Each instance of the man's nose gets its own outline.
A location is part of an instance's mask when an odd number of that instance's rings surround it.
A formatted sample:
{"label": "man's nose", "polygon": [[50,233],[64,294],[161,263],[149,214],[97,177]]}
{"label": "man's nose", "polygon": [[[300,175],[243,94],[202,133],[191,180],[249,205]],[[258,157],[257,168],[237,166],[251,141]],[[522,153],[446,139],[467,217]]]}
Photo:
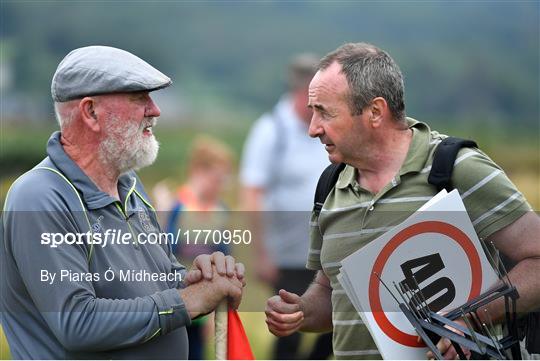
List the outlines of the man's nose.
{"label": "man's nose", "polygon": [[147,107],[146,105],[145,117],[159,117],[161,113],[160,110],[160,109],[150,96],[149,96]]}
{"label": "man's nose", "polygon": [[314,138],[319,137],[323,134],[323,130],[318,119],[317,118],[317,114],[314,112],[311,118],[310,124],[308,129],[308,133],[310,137]]}

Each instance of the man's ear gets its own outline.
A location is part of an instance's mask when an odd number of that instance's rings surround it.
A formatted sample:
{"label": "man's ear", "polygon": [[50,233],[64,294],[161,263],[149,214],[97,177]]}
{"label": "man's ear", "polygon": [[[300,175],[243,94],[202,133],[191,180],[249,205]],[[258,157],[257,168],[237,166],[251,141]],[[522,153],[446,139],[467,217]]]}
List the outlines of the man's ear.
{"label": "man's ear", "polygon": [[388,104],[384,98],[380,97],[375,97],[371,102],[370,111],[371,109],[370,121],[370,125],[375,128],[380,127],[386,114],[388,110]]}
{"label": "man's ear", "polygon": [[78,107],[84,124],[94,132],[99,132],[101,129],[95,109],[96,105],[95,99],[91,97],[84,97],[79,103]]}
{"label": "man's ear", "polygon": [[370,125],[374,128],[380,127],[383,122],[383,120],[388,111],[388,105],[385,99],[381,97],[375,97],[372,101],[371,105],[369,106],[370,114],[370,119],[369,117]]}

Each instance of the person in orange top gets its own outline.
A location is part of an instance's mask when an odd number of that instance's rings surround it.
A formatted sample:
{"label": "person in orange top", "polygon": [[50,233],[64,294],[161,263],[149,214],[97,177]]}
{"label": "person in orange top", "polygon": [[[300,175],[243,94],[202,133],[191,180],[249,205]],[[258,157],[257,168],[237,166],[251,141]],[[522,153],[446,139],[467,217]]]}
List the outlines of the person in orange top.
{"label": "person in orange top", "polygon": [[[194,234],[189,230],[224,230],[227,225],[227,212],[228,208],[221,199],[221,195],[228,183],[231,176],[233,163],[233,154],[228,146],[215,138],[205,135],[201,135],[196,138],[192,144],[188,158],[188,173],[186,182],[178,188],[175,200],[169,213],[165,229],[170,233],[177,234],[179,230],[182,237],[180,242],[172,245],[172,249],[177,258],[183,260],[192,260],[200,254],[210,253],[220,251],[227,255],[230,251],[228,245],[211,241],[193,243]],[[187,329],[189,342],[189,359],[203,359],[204,336],[210,332],[205,332],[205,317],[193,321]],[[190,243],[188,236],[192,237]],[[209,327],[212,323],[207,323]]]}

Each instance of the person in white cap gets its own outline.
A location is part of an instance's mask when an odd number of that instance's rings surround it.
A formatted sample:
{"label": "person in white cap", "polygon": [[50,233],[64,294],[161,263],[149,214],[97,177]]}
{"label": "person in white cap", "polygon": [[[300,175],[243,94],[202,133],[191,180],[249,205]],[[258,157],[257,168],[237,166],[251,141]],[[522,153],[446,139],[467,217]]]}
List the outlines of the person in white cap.
{"label": "person in white cap", "polygon": [[51,90],[60,131],[52,134],[47,147],[48,157],[13,183],[5,202],[0,242],[2,271],[1,292],[2,325],[13,357],[19,359],[73,359],[77,358],[138,359],[186,359],[188,354],[186,327],[197,316],[211,312],[223,300],[228,298],[233,308],[240,304],[244,284],[244,268],[231,257],[219,253],[198,256],[189,272],[175,258],[166,242],[150,242],[150,235],[160,233],[155,212],[134,170],[150,165],[157,156],[158,144],[152,132],[161,111],[150,96],[150,92],[171,85],[171,80],[155,68],[129,52],[106,46],[91,46],[74,50],[61,61],[53,77]]}

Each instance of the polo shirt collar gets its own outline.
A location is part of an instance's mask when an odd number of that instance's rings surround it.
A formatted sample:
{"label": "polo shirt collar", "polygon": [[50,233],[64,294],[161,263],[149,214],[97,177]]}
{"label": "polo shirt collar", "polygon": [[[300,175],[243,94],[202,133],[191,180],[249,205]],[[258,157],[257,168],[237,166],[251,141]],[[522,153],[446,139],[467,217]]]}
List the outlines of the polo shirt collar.
{"label": "polo shirt collar", "polygon": [[403,175],[410,172],[420,172],[424,167],[427,161],[429,153],[429,149],[430,129],[428,125],[411,118],[406,118],[409,127],[413,132],[413,136],[404,162],[399,171],[399,175]]}
{"label": "polo shirt collar", "polygon": [[[88,210],[101,208],[113,203],[117,202],[117,199],[100,190],[95,184],[80,168],[65,152],[60,141],[61,132],[57,131],[50,136],[47,146],[47,153],[49,157],[54,164],[70,181],[81,194]],[[123,193],[133,185],[133,178],[128,173],[119,176],[119,192]]]}
{"label": "polo shirt collar", "polygon": [[[428,125],[411,118],[406,118],[409,129],[412,129],[413,135],[406,158],[398,174],[401,175],[411,172],[418,172],[423,169],[427,161],[429,153],[429,145],[430,129]],[[336,183],[336,188],[343,189],[356,184],[357,175],[357,171],[353,166],[347,165],[340,174]]]}
{"label": "polo shirt collar", "polygon": [[340,174],[336,183],[336,188],[340,189],[344,189],[348,187],[349,185],[353,186],[357,183],[356,179],[357,171],[353,166],[347,165],[344,169]]}

